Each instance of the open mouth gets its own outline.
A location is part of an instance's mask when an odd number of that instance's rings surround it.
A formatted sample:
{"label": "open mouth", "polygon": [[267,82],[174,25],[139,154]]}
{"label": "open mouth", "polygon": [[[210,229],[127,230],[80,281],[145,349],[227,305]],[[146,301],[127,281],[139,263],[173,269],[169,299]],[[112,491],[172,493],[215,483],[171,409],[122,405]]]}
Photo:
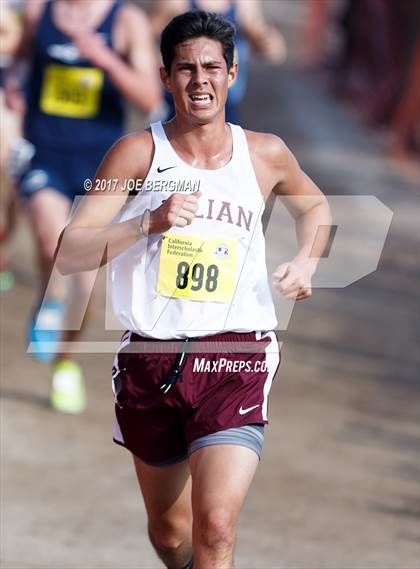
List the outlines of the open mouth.
{"label": "open mouth", "polygon": [[213,96],[209,94],[193,94],[189,95],[190,100],[195,104],[200,106],[208,104],[212,102],[213,100]]}

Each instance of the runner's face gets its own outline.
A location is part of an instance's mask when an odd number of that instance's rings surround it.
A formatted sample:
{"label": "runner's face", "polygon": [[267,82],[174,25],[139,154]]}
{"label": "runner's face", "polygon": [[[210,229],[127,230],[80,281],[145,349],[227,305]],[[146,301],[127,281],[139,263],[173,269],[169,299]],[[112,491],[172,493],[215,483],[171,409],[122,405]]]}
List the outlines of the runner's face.
{"label": "runner's face", "polygon": [[162,77],[166,89],[171,92],[173,96],[177,114],[187,116],[199,123],[208,123],[216,116],[224,112],[224,108],[227,96],[227,89],[233,81],[236,75],[236,65],[228,72],[222,49],[221,42],[205,37],[200,37],[178,44],[175,49],[175,55],[169,76],[162,69]]}

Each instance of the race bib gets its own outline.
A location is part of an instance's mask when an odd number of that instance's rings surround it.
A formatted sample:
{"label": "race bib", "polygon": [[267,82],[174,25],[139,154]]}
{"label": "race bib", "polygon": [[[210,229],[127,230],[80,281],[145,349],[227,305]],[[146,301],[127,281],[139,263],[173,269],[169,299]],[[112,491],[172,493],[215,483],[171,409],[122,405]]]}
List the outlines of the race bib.
{"label": "race bib", "polygon": [[44,113],[52,115],[75,118],[94,118],[99,112],[101,91],[104,80],[104,75],[102,71],[96,68],[82,67],[71,67],[60,65],[51,64],[46,67],[43,78],[40,102],[40,108]]}
{"label": "race bib", "polygon": [[235,290],[237,278],[238,249],[236,240],[223,238],[205,238],[175,234],[163,234],[157,290],[160,295],[177,298],[201,301],[211,301],[225,303],[232,298]]}

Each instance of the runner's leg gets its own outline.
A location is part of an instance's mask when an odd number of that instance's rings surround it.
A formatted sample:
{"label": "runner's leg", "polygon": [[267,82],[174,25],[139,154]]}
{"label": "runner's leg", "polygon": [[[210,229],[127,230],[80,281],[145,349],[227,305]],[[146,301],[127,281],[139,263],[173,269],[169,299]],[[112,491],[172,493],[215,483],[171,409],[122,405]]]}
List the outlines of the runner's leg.
{"label": "runner's leg", "polygon": [[[58,353],[58,341],[72,342],[82,333],[79,325],[76,330],[66,330],[67,324],[64,311],[70,307],[73,319],[78,316],[77,310],[85,310],[87,299],[91,293],[92,273],[82,273],[68,277],[63,277],[54,266],[54,256],[59,236],[67,222],[71,204],[70,200],[60,192],[50,188],[45,188],[34,193],[28,201],[28,210],[37,246],[41,277],[41,297],[31,324],[30,338],[38,358],[47,361],[56,358],[52,369],[50,399],[51,406],[60,412],[81,413],[87,405],[82,371],[79,365],[73,360],[74,354]],[[54,316],[50,329],[43,319],[48,311]]]}
{"label": "runner's leg", "polygon": [[138,457],[133,457],[138,480],[143,497],[148,517],[148,529],[150,539],[158,555],[169,569],[182,569],[188,564],[192,557],[191,534],[192,522],[191,499],[191,478],[189,466],[187,459],[172,465],[161,467],[156,467],[145,464]]}
{"label": "runner's leg", "polygon": [[238,516],[259,462],[257,454],[248,448],[236,445],[214,445],[201,448],[191,454],[190,463],[192,478],[193,541],[194,561],[194,569],[231,569],[233,565],[233,554]]}
{"label": "runner's leg", "polygon": [[57,359],[72,359],[75,355],[66,351],[66,344],[70,345],[79,339],[81,332],[91,317],[95,303],[92,297],[93,290],[98,270],[82,272],[72,275],[71,286],[67,296],[66,320],[62,336],[62,341],[64,344],[64,349],[61,353],[57,355]]}
{"label": "runner's leg", "polygon": [[28,201],[28,211],[31,224],[36,243],[38,256],[41,282],[41,294],[43,295],[48,284],[48,294],[51,299],[58,300],[63,300],[64,296],[64,279],[57,274],[53,282],[49,283],[51,273],[54,261],[54,255],[58,239],[61,232],[66,224],[71,206],[69,199],[52,188],[45,188],[34,193]]}

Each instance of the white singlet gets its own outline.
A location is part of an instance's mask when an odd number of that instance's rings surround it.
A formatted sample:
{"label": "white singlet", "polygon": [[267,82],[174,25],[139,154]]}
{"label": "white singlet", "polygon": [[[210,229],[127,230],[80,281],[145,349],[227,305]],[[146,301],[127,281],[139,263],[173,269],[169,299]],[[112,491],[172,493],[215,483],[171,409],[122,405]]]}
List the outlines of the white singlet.
{"label": "white singlet", "polygon": [[277,323],[274,307],[268,282],[265,258],[265,244],[261,221],[264,204],[251,161],[245,134],[240,126],[230,125],[233,142],[232,159],[224,166],[215,170],[198,169],[189,165],[178,156],[169,142],[161,123],[153,123],[151,127],[155,149],[151,167],[139,193],[122,209],[115,222],[122,222],[142,214],[146,209],[155,210],[175,192],[191,193],[200,189],[199,210],[192,223],[184,228],[172,228],[163,235],[155,234],[142,238],[113,260],[111,266],[111,285],[114,311],[124,327],[145,336],[160,339],[180,339],[230,331],[245,332],[274,329]]}

